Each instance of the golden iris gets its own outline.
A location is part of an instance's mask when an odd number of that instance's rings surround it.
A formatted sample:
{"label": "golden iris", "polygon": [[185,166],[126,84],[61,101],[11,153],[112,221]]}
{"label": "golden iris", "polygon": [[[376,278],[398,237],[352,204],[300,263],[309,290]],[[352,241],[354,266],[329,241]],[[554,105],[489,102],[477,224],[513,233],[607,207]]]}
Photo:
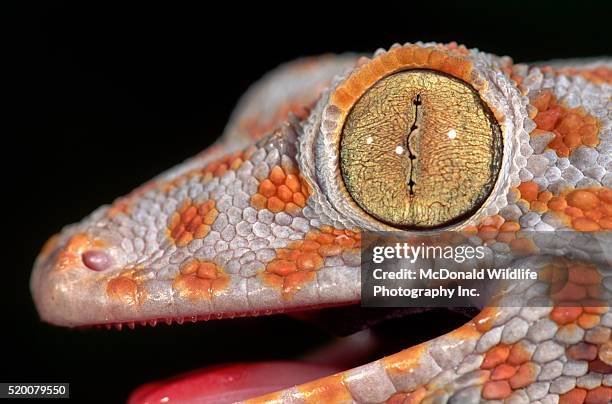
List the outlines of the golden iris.
{"label": "golden iris", "polygon": [[340,170],[348,192],[360,207],[375,218],[392,226],[405,229],[436,228],[455,223],[474,213],[490,194],[500,170],[502,149],[501,130],[493,114],[470,85],[448,75],[429,70],[408,70],[393,74],[377,82],[355,103],[345,121],[340,140]]}

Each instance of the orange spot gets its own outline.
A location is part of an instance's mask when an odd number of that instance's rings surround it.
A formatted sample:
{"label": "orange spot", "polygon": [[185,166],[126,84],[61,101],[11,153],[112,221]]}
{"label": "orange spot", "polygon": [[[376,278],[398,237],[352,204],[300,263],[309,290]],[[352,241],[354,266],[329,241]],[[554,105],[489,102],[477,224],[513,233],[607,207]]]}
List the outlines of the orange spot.
{"label": "orange spot", "polygon": [[257,209],[262,209],[266,208],[274,213],[278,213],[284,211],[293,215],[298,214],[301,209],[306,206],[306,202],[310,192],[305,180],[293,172],[288,172],[280,166],[274,166],[271,171],[268,178],[263,180],[259,185],[258,192],[251,197],[251,205]]}
{"label": "orange spot", "polygon": [[[599,124],[596,118],[586,113],[582,107],[569,109],[559,104],[550,90],[546,90],[541,92],[531,103],[538,111],[535,117],[533,118],[539,130],[554,132],[555,137],[547,146],[556,151],[560,157],[566,157],[570,155],[573,150],[581,145],[596,147],[599,143],[598,135],[599,129]],[[534,131],[533,135],[537,135],[539,132]]]}
{"label": "orange spot", "polygon": [[495,381],[487,382],[484,386],[482,392],[482,398],[489,400],[496,400],[503,399],[509,396],[511,392],[510,383],[509,385],[508,381],[503,380],[501,381]]}
{"label": "orange spot", "polygon": [[276,274],[280,276],[285,276],[298,270],[294,262],[281,259],[275,259],[268,264],[266,268],[267,271]]}
{"label": "orange spot", "polygon": [[505,345],[499,345],[494,347],[487,352],[482,364],[481,365],[481,369],[492,369],[505,362],[508,357],[510,353],[510,348]]}
{"label": "orange spot", "polygon": [[521,198],[529,202],[536,200],[538,195],[538,185],[534,182],[528,181],[530,182],[524,182],[519,185],[518,188],[521,194]]}
{"label": "orange spot", "polygon": [[288,174],[284,182],[287,187],[294,193],[300,192],[301,188],[301,184],[300,180],[298,176],[294,174]]}
{"label": "orange spot", "polygon": [[193,239],[193,234],[188,232],[184,232],[175,240],[177,245],[177,246],[181,247],[185,246],[190,243]]}
{"label": "orange spot", "polygon": [[300,270],[304,270],[309,271],[316,270],[321,267],[322,267],[323,263],[323,259],[321,255],[317,253],[313,252],[304,252],[297,258],[297,266]]}
{"label": "orange spot", "polygon": [[567,207],[567,203],[564,197],[556,196],[555,195],[548,203],[548,208],[555,211],[562,211]]}
{"label": "orange spot", "polygon": [[193,239],[200,239],[206,237],[210,231],[210,227],[218,215],[214,200],[209,200],[197,205],[193,204],[190,199],[186,199],[181,205],[170,217],[168,221],[168,236],[180,247],[185,246],[190,243]]}
{"label": "orange spot", "polygon": [[551,103],[553,99],[553,93],[550,91],[542,91],[535,99],[531,101],[531,104],[539,111],[544,111],[548,110]]}
{"label": "orange spot", "polygon": [[509,243],[513,240],[515,239],[515,233],[513,232],[502,232],[498,235],[497,240],[498,242],[505,243]]}
{"label": "orange spot", "polygon": [[[317,241],[321,244],[331,244],[334,242],[335,238],[336,237],[331,234],[323,233],[316,234],[318,233],[311,233],[310,235]],[[326,231],[322,229],[321,231]]]}
{"label": "orange spot", "polygon": [[603,290],[601,285],[591,285],[586,287],[588,296],[591,298],[596,299],[601,298],[603,294]]}
{"label": "orange spot", "polygon": [[280,166],[276,166],[271,170],[269,177],[272,183],[277,186],[283,185],[286,179],[286,176],[283,170]]}
{"label": "orange spot", "polygon": [[269,210],[274,213],[278,213],[284,210],[286,206],[284,202],[275,196],[273,196],[267,200],[267,205],[266,205]]}
{"label": "orange spot", "polygon": [[495,368],[491,374],[490,379],[494,381],[498,380],[502,380],[509,379],[515,375],[517,371],[517,367],[506,364],[500,364]]}
{"label": "orange spot", "polygon": [[505,222],[500,228],[501,231],[504,232],[517,232],[519,229],[520,231],[520,226],[517,222],[511,221],[507,222]]}
{"label": "orange spot", "polygon": [[283,396],[282,391],[275,391],[277,392],[270,393],[253,398],[250,398],[244,401],[244,403],[249,404],[282,404],[283,400]]}
{"label": "orange spot", "polygon": [[267,200],[263,195],[259,194],[256,194],[251,197],[251,205],[256,209],[261,210],[266,208]]}
{"label": "orange spot", "polygon": [[543,191],[538,194],[538,201],[546,203],[552,199],[553,195],[550,191]]}
{"label": "orange spot", "polygon": [[604,386],[600,386],[587,392],[585,400],[585,404],[607,404],[612,402],[612,387]]}
{"label": "orange spot", "polygon": [[603,229],[608,230],[612,230],[612,217],[604,217],[599,220],[599,224]]}
{"label": "orange spot", "polygon": [[495,239],[499,233],[498,229],[492,226],[483,226],[479,228],[478,237],[482,239],[484,241]]}
{"label": "orange spot", "polygon": [[137,283],[134,280],[127,276],[120,276],[108,281],[106,292],[109,298],[120,302],[124,305],[135,305],[139,303],[139,295]]}
{"label": "orange spot", "polygon": [[598,195],[601,201],[607,204],[612,204],[612,189],[608,188],[605,188],[601,189]]}
{"label": "orange spot", "polygon": [[571,282],[566,282],[560,290],[552,291],[551,294],[552,299],[557,302],[566,302],[579,301],[586,298],[587,294],[586,290],[583,286],[577,285]]}
{"label": "orange spot", "polygon": [[492,328],[492,325],[497,317],[498,317],[500,313],[498,308],[494,307],[486,306],[472,321],[475,325],[477,330],[481,333],[488,331]]}
{"label": "orange spot", "polygon": [[323,245],[319,247],[318,251],[323,257],[334,256],[341,254],[342,250],[342,247],[338,245]]}
{"label": "orange spot", "polygon": [[504,218],[499,215],[494,215],[482,219],[478,226],[468,226],[461,232],[466,236],[477,236],[486,243],[489,243],[495,241],[509,243],[516,239],[516,232],[520,230],[520,226],[517,222],[511,221],[506,222]]}
{"label": "orange spot", "polygon": [[260,184],[259,189],[259,193],[263,196],[267,198],[274,196],[276,193],[276,185],[269,179],[264,179]]}
{"label": "orange spot", "polygon": [[467,235],[468,236],[476,235],[478,232],[478,228],[479,227],[471,225],[473,226],[467,226],[467,227],[463,229],[463,233]]}
{"label": "orange spot", "polygon": [[545,66],[540,69],[544,72],[551,72],[558,75],[575,76],[580,76],[587,80],[597,84],[608,83],[612,83],[612,70],[608,66],[588,67],[568,67],[554,68],[550,66]]}
{"label": "orange spot", "polygon": [[534,118],[536,124],[538,129],[546,131],[550,131],[554,129],[561,115],[561,112],[559,108],[547,109],[549,110],[539,112]]}
{"label": "orange spot", "polygon": [[276,258],[268,263],[261,279],[268,285],[280,289],[284,298],[288,299],[306,283],[315,280],[315,272],[323,267],[325,257],[340,254],[344,251],[348,251],[359,247],[360,243],[359,233],[345,230],[333,229],[329,231],[337,233],[336,235],[324,233],[314,230],[307,233],[304,240],[293,241],[285,248],[276,249]]}
{"label": "orange spot", "polygon": [[599,315],[591,314],[586,314],[586,313],[581,315],[578,319],[578,325],[583,328],[585,329],[589,329],[594,327],[598,325],[600,321],[600,319]]}
{"label": "orange spot", "polygon": [[516,373],[509,381],[510,384],[513,389],[517,389],[525,387],[534,382],[538,374],[538,370],[535,364],[528,362],[521,365]]}
{"label": "orange spot", "polygon": [[530,210],[539,213],[543,213],[547,211],[548,207],[546,203],[539,200],[537,200],[530,203]]}
{"label": "orange spot", "polygon": [[71,237],[63,248],[61,248],[57,256],[57,260],[53,270],[60,271],[82,266],[82,258],[81,254],[87,250],[96,248],[100,249],[106,247],[107,243],[101,239],[93,238],[84,233],[78,233]]}
{"label": "orange spot", "polygon": [[602,301],[592,301],[588,302],[588,304],[592,304],[592,306],[584,306],[583,308],[584,312],[592,314],[605,314],[610,309],[606,306],[606,302]]}
{"label": "orange spot", "polygon": [[286,203],[294,201],[293,200],[293,193],[285,184],[278,186],[277,192],[279,199]]}
{"label": "orange spot", "polygon": [[210,299],[217,293],[225,289],[229,283],[229,278],[222,269],[213,262],[203,261],[196,259],[191,259],[182,265],[180,269],[180,274],[173,280],[173,289],[177,290],[182,297],[188,298],[193,300],[206,299]]}
{"label": "orange spot", "polygon": [[577,320],[582,313],[582,307],[573,307],[569,306],[567,307],[554,307],[549,316],[555,322],[560,325],[568,324]]}
{"label": "orange spot", "polygon": [[199,261],[197,260],[191,260],[181,266],[180,270],[181,274],[187,275],[192,274],[197,272],[199,267]]}
{"label": "orange spot", "polygon": [[200,224],[196,229],[193,235],[196,239],[200,239],[205,237],[210,231],[210,226],[205,224]]}
{"label": "orange spot", "polygon": [[578,263],[570,267],[569,272],[569,280],[577,284],[585,285],[592,284],[597,284],[601,281],[602,277],[594,265],[587,265]]}
{"label": "orange spot", "polygon": [[[604,374],[608,374],[612,373],[612,365],[609,365],[604,362],[600,359],[596,359],[589,362],[589,371]],[[612,356],[612,353],[607,354]],[[600,352],[601,354],[601,350],[600,348]]]}
{"label": "orange spot", "polygon": [[473,321],[467,323],[451,332],[447,335],[451,336],[459,340],[477,339],[481,336],[481,332],[477,329],[476,325]]}
{"label": "orange spot", "polygon": [[563,394],[559,396],[559,404],[580,404],[584,402],[586,395],[586,390],[579,388],[574,388],[568,392]]}
{"label": "orange spot", "polygon": [[598,356],[600,360],[607,364],[607,365],[612,367],[612,340],[608,340],[606,343],[602,344],[599,348],[599,352]]}
{"label": "orange spot", "polygon": [[305,403],[335,403],[348,402],[352,401],[351,395],[343,382],[343,378],[341,374],[338,374],[322,378],[299,386],[296,388],[301,394]]}
{"label": "orange spot", "polygon": [[520,238],[510,241],[510,247],[512,251],[518,254],[525,255],[536,253],[538,249],[531,239],[525,238]]}
{"label": "orange spot", "polygon": [[518,343],[514,344],[510,350],[509,355],[507,359],[507,363],[511,365],[520,365],[530,360],[532,353],[524,346],[524,342],[520,341]]}
{"label": "orange spot", "polygon": [[302,285],[311,282],[315,279],[315,271],[301,271],[299,272],[291,273],[284,278],[283,283],[283,287],[282,292],[285,297],[291,296],[292,294],[301,289]]}
{"label": "orange spot", "polygon": [[600,211],[594,209],[592,210],[585,210],[584,213],[584,217],[591,220],[596,223],[602,219],[603,215],[604,214]]}
{"label": "orange spot", "polygon": [[566,198],[568,205],[584,210],[592,209],[598,206],[599,202],[599,199],[595,193],[588,190],[579,189],[581,190],[575,190],[569,193]]}
{"label": "orange spot", "polygon": [[419,367],[421,356],[427,351],[427,344],[423,343],[401,351],[395,354],[386,357],[381,360],[385,369],[389,374],[400,375],[411,373]]}
{"label": "orange spot", "polygon": [[592,232],[600,230],[599,224],[594,220],[587,218],[579,217],[572,220],[572,226],[577,230],[583,232]]}
{"label": "orange spot", "polygon": [[572,359],[577,360],[588,360],[588,361],[596,359],[598,351],[597,346],[582,342],[568,348],[566,351],[567,355]]}
{"label": "orange spot", "polygon": [[[223,176],[228,171],[233,171],[238,170],[244,161],[249,158],[256,149],[253,145],[248,148],[222,157],[209,163],[202,168],[196,168],[180,175],[164,183],[155,186],[163,192],[168,192],[184,184],[190,179],[195,177],[199,178],[203,183],[207,183],[215,177]],[[197,158],[206,158],[209,152],[218,150],[220,149],[213,147],[207,149],[205,153],[199,154]]]}
{"label": "orange spot", "polygon": [[537,188],[531,181],[520,184],[519,189],[523,188],[521,197],[530,204],[530,209],[541,214],[549,210],[556,212],[566,223],[579,231],[595,231],[612,226],[612,204],[605,202],[604,198],[608,197],[608,193],[609,189],[605,188],[580,189],[576,190],[569,189],[564,191],[561,195],[553,196],[550,191],[537,192]]}
{"label": "orange spot", "polygon": [[218,267],[214,263],[208,262],[200,262],[198,267],[196,273],[199,278],[206,279],[216,279],[218,276]]}
{"label": "orange spot", "polygon": [[564,211],[567,215],[575,218],[582,217],[584,216],[583,211],[579,209],[574,207],[567,206]]}
{"label": "orange spot", "polygon": [[303,251],[317,251],[320,249],[321,245],[318,243],[314,241],[310,240],[304,240],[300,245],[300,249]]}
{"label": "orange spot", "polygon": [[202,174],[208,173],[212,173],[215,177],[224,175],[231,166],[235,169],[239,168],[240,164],[245,158],[245,151],[238,151],[238,152],[224,156],[210,163],[203,168],[200,172]]}
{"label": "orange spot", "polygon": [[505,220],[499,215],[492,215],[494,216],[490,216],[483,218],[480,224],[482,226],[492,227],[493,228],[498,229],[503,225]]}

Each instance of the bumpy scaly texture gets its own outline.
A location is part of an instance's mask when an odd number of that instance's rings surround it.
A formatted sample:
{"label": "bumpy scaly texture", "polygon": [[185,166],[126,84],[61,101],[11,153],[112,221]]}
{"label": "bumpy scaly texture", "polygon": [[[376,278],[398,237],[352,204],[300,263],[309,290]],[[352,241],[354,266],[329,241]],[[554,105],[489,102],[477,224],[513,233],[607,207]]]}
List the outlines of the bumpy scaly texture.
{"label": "bumpy scaly texture", "polygon": [[[472,244],[484,244],[503,259],[512,259],[514,251],[540,251],[542,258],[528,264],[546,273],[551,281],[561,272],[569,274],[556,295],[559,305],[537,305],[543,290],[541,281],[526,283],[502,296],[499,307],[486,308],[472,321],[451,333],[358,368],[250,401],[255,402],[386,402],[397,403],[438,402],[468,403],[473,402],[608,403],[612,395],[612,314],[608,309],[612,288],[609,261],[588,246],[609,241],[612,224],[612,66],[610,62],[532,67],[460,46],[417,43],[378,51],[372,59],[352,57],[313,59],[286,66],[249,92],[230,124],[224,141],[164,174],[51,238],[38,258],[30,282],[39,313],[45,321],[68,326],[208,318],[279,311],[359,301],[360,230],[389,228],[364,214],[344,192],[337,171],[336,129],[355,98],[387,72],[410,68],[428,68],[458,77],[472,85],[492,110],[504,133],[504,154],[499,177],[486,203],[471,217],[451,227],[470,234]],[[551,231],[567,229],[565,241],[550,246],[544,238],[522,235],[523,230]],[[570,303],[587,298],[594,302],[584,307]],[[246,143],[269,132],[253,145]]]}

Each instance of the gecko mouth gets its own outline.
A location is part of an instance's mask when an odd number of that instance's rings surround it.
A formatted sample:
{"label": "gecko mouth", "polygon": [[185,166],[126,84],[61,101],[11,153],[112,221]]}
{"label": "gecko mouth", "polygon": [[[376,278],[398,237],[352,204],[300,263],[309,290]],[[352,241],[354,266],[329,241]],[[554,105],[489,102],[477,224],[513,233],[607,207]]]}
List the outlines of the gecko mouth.
{"label": "gecko mouth", "polygon": [[[285,389],[340,372],[425,341],[457,328],[476,314],[477,310],[466,310],[451,312],[446,309],[365,309],[356,304],[342,307],[304,310],[290,314],[317,327],[323,332],[333,335],[326,344],[312,351],[299,353],[289,360],[273,360],[213,365],[165,380],[148,383],[137,388],[131,395],[128,402],[134,404],[174,402],[189,403],[230,403]],[[414,331],[414,323],[419,325],[418,336]]]}

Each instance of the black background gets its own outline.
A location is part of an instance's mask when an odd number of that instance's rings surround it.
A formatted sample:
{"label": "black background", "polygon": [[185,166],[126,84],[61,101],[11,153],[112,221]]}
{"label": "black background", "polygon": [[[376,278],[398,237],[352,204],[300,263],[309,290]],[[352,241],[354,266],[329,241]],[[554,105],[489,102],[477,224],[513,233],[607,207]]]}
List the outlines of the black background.
{"label": "black background", "polygon": [[[138,384],[209,364],[245,360],[287,359],[330,338],[328,333],[284,316],[238,321],[217,321],[201,324],[116,331],[63,329],[39,323],[28,289],[29,270],[42,243],[65,224],[77,221],[101,204],[107,203],[167,168],[202,150],[221,133],[234,104],[249,85],[278,64],[303,55],[350,51],[370,52],[395,42],[416,41],[454,41],[495,53],[512,55],[516,62],[609,54],[611,7],[605,3],[531,3],[491,2],[456,8],[433,2],[408,3],[401,9],[383,2],[356,2],[334,11],[329,3],[286,2],[273,8],[236,2],[201,7],[140,4],[87,4],[44,3],[3,14],[11,21],[2,63],[12,71],[2,80],[10,86],[7,121],[16,124],[3,134],[4,187],[2,192],[4,233],[3,290],[9,299],[2,328],[1,381],[69,381],[74,401],[122,402]],[[404,339],[407,344],[434,336],[462,321],[457,315],[436,313],[392,322],[382,330]]]}

